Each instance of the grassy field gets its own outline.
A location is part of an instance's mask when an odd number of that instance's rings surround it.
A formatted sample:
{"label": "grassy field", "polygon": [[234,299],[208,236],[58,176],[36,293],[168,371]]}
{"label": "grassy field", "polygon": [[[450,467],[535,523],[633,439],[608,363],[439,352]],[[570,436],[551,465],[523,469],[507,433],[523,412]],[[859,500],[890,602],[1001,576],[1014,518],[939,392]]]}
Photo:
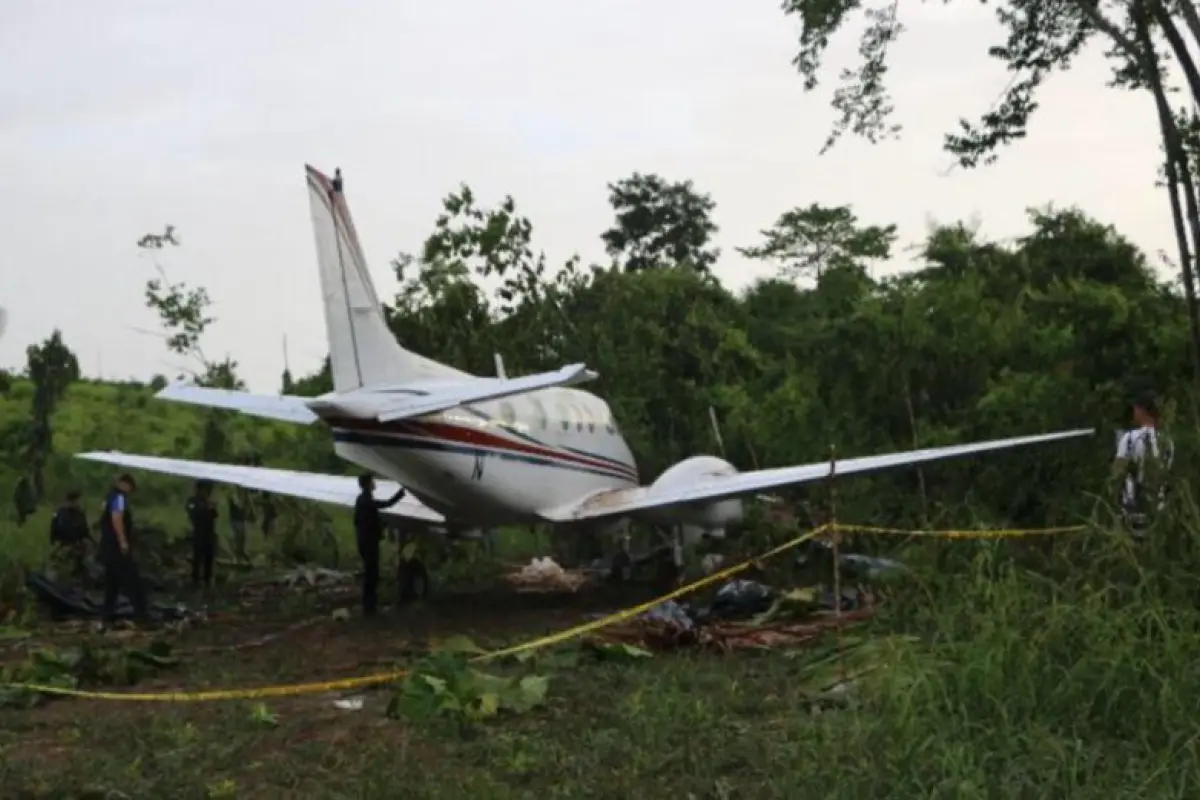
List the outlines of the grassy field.
{"label": "grassy field", "polygon": [[[1199,539],[1182,526],[1140,549],[1104,530],[1050,543],[917,542],[904,553],[916,576],[892,588],[879,616],[844,636],[852,688],[832,705],[815,694],[842,674],[829,660],[833,641],[798,650],[715,655],[686,650],[642,659],[568,659],[564,653],[496,671],[529,670],[550,679],[544,706],[469,723],[456,718],[394,719],[384,714],[395,689],[370,691],[361,711],[337,709],[330,695],[219,703],[169,705],[58,700],[39,708],[0,711],[0,783],[12,797],[251,797],[694,797],[698,798],[845,797],[1196,797],[1200,787],[1195,710],[1200,702],[1197,584],[1189,565]],[[491,647],[577,623],[619,601],[602,593],[540,604],[500,591],[444,595],[419,608],[390,611],[377,623],[333,620],[332,609],[354,604],[354,586],[334,596],[291,596],[236,602],[232,583],[216,598],[214,619],[178,637],[181,665],[140,683],[143,690],[261,685],[362,674],[398,664],[414,666],[437,639],[459,633]],[[92,636],[42,625],[35,636],[56,643]],[[283,631],[277,640],[251,647],[265,633]],[[286,632],[298,620],[314,620],[311,625]]]}

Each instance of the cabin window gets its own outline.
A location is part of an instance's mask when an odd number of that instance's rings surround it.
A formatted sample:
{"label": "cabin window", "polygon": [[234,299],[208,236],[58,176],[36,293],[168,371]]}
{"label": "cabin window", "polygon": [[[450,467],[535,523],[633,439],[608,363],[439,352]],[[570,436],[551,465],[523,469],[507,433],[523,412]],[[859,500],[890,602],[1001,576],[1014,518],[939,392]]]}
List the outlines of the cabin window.
{"label": "cabin window", "polygon": [[586,403],[582,407],[583,413],[586,418],[587,422],[586,422],[589,433],[595,433],[595,416],[593,411]]}
{"label": "cabin window", "polygon": [[506,401],[501,403],[500,414],[502,422],[507,426],[512,427],[515,423],[516,419],[516,415],[514,407],[512,403]]}
{"label": "cabin window", "polygon": [[570,425],[569,412],[566,406],[561,403],[557,405],[557,412],[560,419],[563,432],[564,431],[569,431]]}
{"label": "cabin window", "polygon": [[537,397],[529,397],[533,411],[534,422],[541,430],[546,430],[548,425],[547,413],[544,405]]}
{"label": "cabin window", "polygon": [[572,406],[571,408],[572,416],[575,422],[577,432],[582,432],[583,426],[582,414],[578,408],[579,407]]}

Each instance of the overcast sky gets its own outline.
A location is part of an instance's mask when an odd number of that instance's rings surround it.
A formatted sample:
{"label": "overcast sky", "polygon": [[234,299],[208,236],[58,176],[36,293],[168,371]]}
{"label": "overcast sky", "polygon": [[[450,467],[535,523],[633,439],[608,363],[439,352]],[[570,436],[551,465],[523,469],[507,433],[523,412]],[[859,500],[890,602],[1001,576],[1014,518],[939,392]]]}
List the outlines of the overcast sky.
{"label": "overcast sky", "polygon": [[[382,297],[395,292],[387,262],[396,251],[419,249],[447,192],[466,180],[485,203],[510,193],[533,222],[536,242],[553,259],[603,257],[599,235],[610,220],[605,184],[636,170],[692,181],[716,199],[721,279],[734,288],[767,271],[734,254],[787,207],[850,203],[866,222],[897,222],[904,243],[919,241],[931,220],[980,219],[985,235],[1005,238],[1023,233],[1026,206],[1074,205],[1115,226],[1152,254],[1171,245],[1168,206],[1153,185],[1158,146],[1151,100],[1104,89],[1105,71],[1097,55],[1050,84],[1029,140],[1005,152],[998,165],[971,172],[952,170],[939,145],[958,118],[986,111],[1007,78],[984,53],[999,35],[986,7],[973,3],[907,5],[907,32],[893,50],[891,79],[905,132],[901,142],[875,146],[848,140],[823,157],[817,152],[830,126],[829,87],[806,96],[791,66],[797,29],[772,0],[557,0],[349,1],[207,0],[195,3],[71,0],[40,3],[0,0],[0,304],[10,313],[0,347],[0,366],[22,366],[25,347],[59,327],[89,375],[143,378],[174,370],[161,341],[132,329],[156,327],[141,291],[153,268],[133,246],[138,236],[172,222],[184,243],[165,262],[172,276],[208,287],[219,319],[204,342],[209,357],[236,357],[253,391],[277,391],[286,334],[294,373],[308,372],[326,350],[302,164],[344,169],[347,195]],[[857,43],[853,36],[834,41],[828,75],[851,62]]]}

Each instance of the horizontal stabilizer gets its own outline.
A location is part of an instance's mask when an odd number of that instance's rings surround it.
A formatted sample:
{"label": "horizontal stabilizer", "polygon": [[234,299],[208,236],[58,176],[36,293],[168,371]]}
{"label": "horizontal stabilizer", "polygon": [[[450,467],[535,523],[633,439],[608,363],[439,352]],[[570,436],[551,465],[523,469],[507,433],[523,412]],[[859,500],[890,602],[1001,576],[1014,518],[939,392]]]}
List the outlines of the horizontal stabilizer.
{"label": "horizontal stabilizer", "polygon": [[839,460],[832,465],[828,460],[810,464],[704,477],[689,484],[611,490],[590,495],[574,503],[544,511],[542,517],[550,522],[567,522],[616,517],[688,504],[710,502],[754,494],[829,478],[832,470],[838,477],[1060,440],[1093,435],[1093,428],[1053,433]]}
{"label": "horizontal stabilizer", "polygon": [[240,391],[202,387],[189,384],[173,384],[156,393],[155,398],[212,408],[231,410],[253,416],[302,424],[310,424],[319,418],[311,411],[307,405],[309,398],[285,395],[258,395]]}
{"label": "horizontal stabilizer", "polygon": [[582,364],[568,366],[554,372],[542,373],[511,379],[480,378],[444,386],[423,395],[406,397],[378,413],[377,417],[380,422],[390,422],[403,419],[418,417],[466,404],[482,402],[557,386],[571,386],[594,379],[598,375]]}
{"label": "horizontal stabilizer", "polygon": [[[77,458],[146,471],[236,486],[251,490],[274,493],[349,507],[353,507],[360,491],[356,477],[328,475],[262,467],[225,464],[111,452],[78,453]],[[444,523],[444,517],[408,494],[400,502],[381,512],[433,524]],[[386,499],[399,490],[399,484],[389,480],[377,480],[377,499]]]}

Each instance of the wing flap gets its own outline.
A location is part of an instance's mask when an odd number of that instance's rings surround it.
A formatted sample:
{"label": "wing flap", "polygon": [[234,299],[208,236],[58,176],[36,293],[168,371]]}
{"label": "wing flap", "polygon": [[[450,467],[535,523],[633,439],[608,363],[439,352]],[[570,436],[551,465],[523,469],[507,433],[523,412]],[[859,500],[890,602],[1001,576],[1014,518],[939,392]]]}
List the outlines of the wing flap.
{"label": "wing flap", "polygon": [[390,422],[403,419],[418,417],[466,404],[482,402],[556,386],[571,386],[594,379],[598,375],[583,364],[575,364],[550,372],[509,379],[482,378],[438,389],[421,396],[411,396],[378,412],[377,419],[382,422]]}
{"label": "wing flap", "polygon": [[[224,464],[111,452],[88,452],[75,456],[81,459],[164,474],[237,486],[256,491],[263,491],[349,507],[353,507],[359,491],[356,478],[262,467]],[[383,512],[429,523],[444,523],[446,518],[407,494],[401,501]],[[401,487],[396,481],[378,480],[377,497],[384,499],[393,495]]]}
{"label": "wing flap", "polygon": [[[829,478],[831,471],[830,461],[809,464],[708,477],[687,485],[659,487],[640,487],[602,492],[542,513],[544,518],[553,522],[568,522],[619,516],[692,503],[716,501]],[[832,466],[838,476],[857,474],[945,459],[1092,435],[1094,429],[1079,429],[1053,433],[839,460]]]}
{"label": "wing flap", "polygon": [[187,384],[173,384],[158,392],[154,398],[207,407],[236,411],[252,416],[303,424],[310,424],[319,418],[308,406],[308,398],[285,395],[258,395],[238,391],[203,387]]}

